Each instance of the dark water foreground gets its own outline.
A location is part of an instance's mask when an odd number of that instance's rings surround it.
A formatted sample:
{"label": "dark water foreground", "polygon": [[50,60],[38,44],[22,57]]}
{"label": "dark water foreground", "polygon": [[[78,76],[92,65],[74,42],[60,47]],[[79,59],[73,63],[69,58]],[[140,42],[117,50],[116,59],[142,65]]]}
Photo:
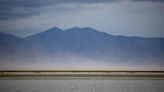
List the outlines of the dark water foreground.
{"label": "dark water foreground", "polygon": [[148,77],[1,77],[0,80],[0,92],[164,92],[164,78],[162,77],[158,78]]}

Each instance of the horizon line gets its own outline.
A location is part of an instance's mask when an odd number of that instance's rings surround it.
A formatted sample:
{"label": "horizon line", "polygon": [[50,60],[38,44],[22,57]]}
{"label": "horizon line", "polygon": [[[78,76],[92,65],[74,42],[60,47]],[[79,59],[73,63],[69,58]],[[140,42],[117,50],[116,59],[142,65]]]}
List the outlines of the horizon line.
{"label": "horizon line", "polygon": [[98,70],[70,70],[72,71],[68,70],[50,70],[52,71],[48,70],[34,70],[28,71],[30,70],[26,71],[25,70],[13,71],[14,70],[7,71],[1,71],[0,69],[0,77],[133,77],[133,78],[137,77],[141,77],[158,78],[164,78],[164,71],[130,71],[132,70],[126,71],[128,70],[124,71],[123,70],[117,71],[119,70],[115,71],[103,70],[102,71]]}

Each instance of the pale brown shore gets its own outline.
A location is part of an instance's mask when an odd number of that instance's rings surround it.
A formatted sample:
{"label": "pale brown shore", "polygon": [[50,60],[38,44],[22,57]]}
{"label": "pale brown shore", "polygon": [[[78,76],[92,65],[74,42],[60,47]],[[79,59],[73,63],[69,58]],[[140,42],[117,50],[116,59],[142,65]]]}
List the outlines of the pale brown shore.
{"label": "pale brown shore", "polygon": [[164,78],[164,71],[136,71],[132,70],[134,71],[126,70],[0,70],[0,77],[157,77]]}

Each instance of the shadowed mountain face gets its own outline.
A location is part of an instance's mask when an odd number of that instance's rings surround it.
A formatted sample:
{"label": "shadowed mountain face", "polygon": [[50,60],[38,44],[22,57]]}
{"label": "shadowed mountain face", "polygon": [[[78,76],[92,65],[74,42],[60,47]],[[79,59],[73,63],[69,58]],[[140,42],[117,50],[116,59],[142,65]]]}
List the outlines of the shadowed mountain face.
{"label": "shadowed mountain face", "polygon": [[21,44],[19,43],[22,43],[23,39],[17,37],[7,34],[0,33],[0,61],[2,62],[6,62],[6,60],[14,60],[16,53],[19,52],[20,47],[21,49]]}
{"label": "shadowed mountain face", "polygon": [[[6,62],[10,62],[10,64],[20,63],[24,63],[24,67],[26,62],[27,63],[32,65],[32,64],[37,62],[38,64],[40,63],[47,64],[45,63],[50,63],[53,67],[57,67],[57,65],[61,63],[61,65],[66,66],[69,64],[79,66],[83,65],[85,62],[85,66],[91,64],[97,66],[98,66],[102,64],[107,65],[105,66],[110,67],[114,64],[118,66],[125,65],[125,66],[134,65],[138,66],[143,65],[153,66],[154,65],[155,67],[162,66],[164,65],[164,38],[149,38],[133,37],[119,36],[115,36],[105,33],[96,30],[88,27],[84,28],[81,28],[75,27],[64,31],[56,27],[55,27],[46,31],[30,36],[26,38],[21,38],[6,34],[0,33],[0,61],[1,65],[5,65]],[[55,68],[50,68],[53,69]]]}

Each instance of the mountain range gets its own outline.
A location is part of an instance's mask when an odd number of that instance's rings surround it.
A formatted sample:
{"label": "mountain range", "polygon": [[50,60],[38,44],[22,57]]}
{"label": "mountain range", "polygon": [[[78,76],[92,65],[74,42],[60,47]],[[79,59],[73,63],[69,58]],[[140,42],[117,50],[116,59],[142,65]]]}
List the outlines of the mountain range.
{"label": "mountain range", "polygon": [[[80,28],[76,27],[69,29],[65,30],[59,29],[61,28],[54,27],[43,32],[32,35],[25,38],[22,38],[18,37],[8,34],[0,33],[0,61],[1,65],[5,63],[6,62],[12,62],[9,64],[14,64],[19,61],[19,63],[22,62],[28,62],[32,63],[39,62],[43,61],[45,63],[49,62],[58,63],[62,62],[62,64],[68,64],[72,60],[76,61],[73,63],[77,63],[79,64],[85,62],[86,59],[93,60],[93,62],[100,63],[109,64],[109,65],[114,63],[121,64],[128,64],[143,65],[141,64],[150,65],[148,64],[155,65],[164,65],[164,38],[150,38],[122,36],[120,35],[113,35],[99,31],[95,29],[88,27]],[[73,59],[76,58],[78,59]]]}

